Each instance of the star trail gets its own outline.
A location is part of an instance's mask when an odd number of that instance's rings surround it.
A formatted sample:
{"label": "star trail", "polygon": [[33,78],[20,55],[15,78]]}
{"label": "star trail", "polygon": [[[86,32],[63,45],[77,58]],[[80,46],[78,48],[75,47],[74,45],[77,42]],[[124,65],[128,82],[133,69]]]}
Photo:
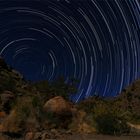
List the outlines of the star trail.
{"label": "star trail", "polygon": [[6,62],[14,68],[22,73],[27,80],[35,81],[42,80],[47,80],[52,81],[60,76],[64,76],[68,83],[71,77],[79,80],[78,89],[78,93],[70,98],[76,102],[94,95],[95,94],[106,97],[110,97],[118,95],[122,89],[140,77],[140,2],[137,0],[47,0],[43,1],[39,0],[30,1],[17,1],[19,0],[11,1],[0,1],[0,55],[5,58]]}

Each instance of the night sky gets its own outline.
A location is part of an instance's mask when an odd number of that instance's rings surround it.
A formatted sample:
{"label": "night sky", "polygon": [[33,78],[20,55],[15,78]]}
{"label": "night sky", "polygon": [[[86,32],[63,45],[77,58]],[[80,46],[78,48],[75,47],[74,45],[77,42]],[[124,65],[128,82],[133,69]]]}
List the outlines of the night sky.
{"label": "night sky", "polygon": [[27,0],[26,1],[20,0],[4,0],[0,2],[0,55],[5,58],[6,62],[24,75],[25,79],[32,81],[44,80],[46,79],[52,81],[60,76],[64,76],[67,83],[72,78],[79,79],[78,92],[75,96],[71,97],[75,102],[93,95],[98,94],[106,97],[109,96],[116,96],[125,87],[131,83],[136,79],[140,78],[140,0],[33,0],[35,1]]}

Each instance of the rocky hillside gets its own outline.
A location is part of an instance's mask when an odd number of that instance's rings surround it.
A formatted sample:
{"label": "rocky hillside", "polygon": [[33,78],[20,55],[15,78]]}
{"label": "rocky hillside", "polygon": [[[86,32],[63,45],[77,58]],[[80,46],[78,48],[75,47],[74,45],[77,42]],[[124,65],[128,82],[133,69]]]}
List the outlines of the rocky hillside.
{"label": "rocky hillside", "polygon": [[[60,78],[50,84],[48,81],[41,81],[37,83],[30,83],[24,80],[22,75],[8,66],[2,58],[0,58],[0,140],[5,139],[23,138],[28,137],[25,139],[33,139],[33,140],[42,138],[43,139],[60,137],[65,134],[71,133],[68,128],[70,123],[71,123],[74,112],[73,107],[73,103],[69,102],[68,99],[69,94],[75,92],[76,88],[71,84],[70,85],[65,83],[63,78]],[[29,138],[33,136],[37,138]]]}
{"label": "rocky hillside", "polygon": [[122,90],[122,94],[121,92],[117,97],[104,99],[104,98],[96,96],[83,101],[76,105],[78,109],[84,110],[86,113],[87,114],[86,117],[88,121],[90,120],[89,125],[90,124],[93,124],[93,128],[94,126],[98,132],[105,134],[113,134],[136,133],[140,133],[140,80],[137,80],[134,82],[129,86]]}
{"label": "rocky hillside", "polygon": [[35,83],[30,83],[24,80],[22,75],[8,66],[1,57],[0,60],[0,140],[10,140],[14,139],[25,140],[44,140],[48,138],[59,138],[70,135],[75,134],[83,133],[85,134],[90,133],[95,134],[100,133],[105,134],[118,135],[129,133],[140,133],[139,125],[140,123],[140,80],[136,81],[131,85],[122,91],[122,92],[119,96],[112,99],[105,99],[96,96],[88,99],[76,104],[73,103],[68,100],[69,93],[75,93],[76,89],[73,83],[67,84],[65,83],[63,78],[60,78],[50,84],[48,81],[42,81]]}

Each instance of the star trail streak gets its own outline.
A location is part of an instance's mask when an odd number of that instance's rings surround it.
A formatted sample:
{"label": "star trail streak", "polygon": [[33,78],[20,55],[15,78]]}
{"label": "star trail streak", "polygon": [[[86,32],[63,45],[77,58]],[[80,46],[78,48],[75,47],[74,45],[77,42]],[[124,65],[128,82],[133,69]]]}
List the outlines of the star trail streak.
{"label": "star trail streak", "polygon": [[115,96],[120,93],[122,89],[136,79],[140,78],[140,2],[137,0],[47,0],[43,1],[39,0],[30,1],[9,1],[0,1],[0,55],[6,59],[7,63],[22,73],[27,80],[35,81],[48,79],[47,80],[52,81],[60,76],[65,76],[66,82],[70,82],[70,78],[75,78],[79,80],[78,93],[70,98],[76,102],[94,95],[94,94],[106,97]]}

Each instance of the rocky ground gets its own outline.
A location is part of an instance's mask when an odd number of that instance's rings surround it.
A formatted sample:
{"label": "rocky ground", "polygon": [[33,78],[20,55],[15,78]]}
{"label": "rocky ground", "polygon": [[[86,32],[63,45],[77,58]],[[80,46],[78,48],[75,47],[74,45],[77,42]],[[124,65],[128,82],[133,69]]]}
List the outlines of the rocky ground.
{"label": "rocky ground", "polygon": [[[117,136],[103,135],[87,134],[76,134],[72,135],[67,135],[63,136],[60,138],[50,138],[52,139],[48,138],[43,138],[45,139],[41,138],[39,138],[36,140],[139,140],[140,138],[140,136],[137,135],[133,136]],[[0,140],[35,140],[35,139],[31,139],[31,136],[30,139],[26,137],[24,138],[9,138],[5,136],[3,138],[1,135]]]}
{"label": "rocky ground", "polygon": [[102,135],[94,135],[90,134],[92,135],[74,135],[67,137],[63,139],[63,138],[60,140],[139,140],[140,138],[140,136],[116,136]]}

